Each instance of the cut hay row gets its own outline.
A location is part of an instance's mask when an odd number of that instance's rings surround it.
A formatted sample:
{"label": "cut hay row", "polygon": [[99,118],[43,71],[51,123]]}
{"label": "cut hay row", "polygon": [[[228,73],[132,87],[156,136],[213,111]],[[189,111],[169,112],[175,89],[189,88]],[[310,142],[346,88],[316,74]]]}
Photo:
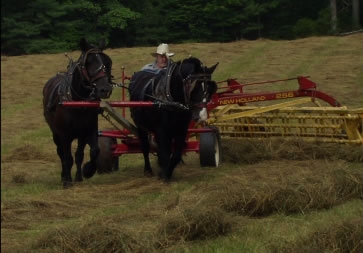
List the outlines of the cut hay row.
{"label": "cut hay row", "polygon": [[348,162],[363,162],[363,146],[348,145],[346,144],[341,145],[326,143],[314,143],[306,142],[300,139],[290,140],[286,140],[282,139],[270,140],[241,140],[223,139],[222,144],[222,158],[225,162],[254,164],[266,160],[299,160],[297,161],[308,160],[322,159],[333,160],[344,160]]}
{"label": "cut hay row", "polygon": [[302,238],[295,242],[284,242],[282,246],[271,245],[271,252],[275,253],[279,252],[294,253],[313,252],[317,252],[356,253],[363,252],[363,221],[362,217],[357,219],[346,219],[336,224],[332,224],[318,229],[312,232],[307,236]]}
{"label": "cut hay row", "polygon": [[314,210],[327,209],[345,202],[354,198],[363,199],[363,174],[351,172],[343,169],[335,169],[330,171],[325,170],[325,176],[313,178],[309,177],[302,179],[291,180],[281,179],[272,183],[259,184],[255,182],[249,182],[242,178],[235,176],[225,183],[213,196],[225,211],[230,212],[235,212],[241,215],[254,216],[267,216],[276,213],[283,213],[287,215],[297,213],[305,213]]}
{"label": "cut hay row", "polygon": [[152,252],[156,252],[187,241],[200,240],[214,238],[227,233],[231,227],[231,222],[222,210],[210,209],[201,209],[199,206],[183,210],[179,210],[168,213],[163,217],[158,225],[153,225],[147,228],[145,223],[135,226],[125,225],[128,219],[117,214],[113,217],[105,217],[83,224],[72,225],[59,227],[47,232],[31,246],[33,250],[43,250],[47,252],[80,252],[95,253]]}

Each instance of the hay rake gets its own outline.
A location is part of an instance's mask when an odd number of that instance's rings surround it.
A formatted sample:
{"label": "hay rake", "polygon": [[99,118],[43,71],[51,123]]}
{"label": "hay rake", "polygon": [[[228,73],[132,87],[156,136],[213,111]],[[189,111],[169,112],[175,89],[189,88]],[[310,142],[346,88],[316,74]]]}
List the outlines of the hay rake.
{"label": "hay rake", "polygon": [[[357,109],[349,109],[343,106],[332,97],[320,91],[315,90],[317,85],[306,77],[299,77],[287,79],[244,84],[240,84],[234,79],[230,79],[225,81],[228,85],[219,89],[227,89],[218,93],[213,97],[212,102],[208,105],[209,113],[208,123],[218,128],[221,136],[225,138],[242,139],[270,138],[274,137],[293,138],[301,138],[307,141],[342,143],[359,144],[363,143],[362,125],[363,117],[363,108]],[[242,89],[245,86],[285,81],[298,80],[299,85],[299,89],[290,91],[266,93],[245,94]],[[293,99],[291,101],[265,106],[247,106],[247,103],[270,101],[280,99]],[[317,99],[323,100],[333,107],[322,107]],[[312,102],[315,106],[297,107]]]}

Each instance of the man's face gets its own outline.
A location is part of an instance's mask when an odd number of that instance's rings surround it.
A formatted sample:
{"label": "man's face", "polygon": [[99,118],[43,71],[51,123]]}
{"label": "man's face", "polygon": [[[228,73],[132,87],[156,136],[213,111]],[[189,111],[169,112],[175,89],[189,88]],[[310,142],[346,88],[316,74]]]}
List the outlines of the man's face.
{"label": "man's face", "polygon": [[159,68],[163,68],[167,66],[168,60],[166,56],[167,55],[159,55],[159,53],[156,57],[156,61],[157,65]]}

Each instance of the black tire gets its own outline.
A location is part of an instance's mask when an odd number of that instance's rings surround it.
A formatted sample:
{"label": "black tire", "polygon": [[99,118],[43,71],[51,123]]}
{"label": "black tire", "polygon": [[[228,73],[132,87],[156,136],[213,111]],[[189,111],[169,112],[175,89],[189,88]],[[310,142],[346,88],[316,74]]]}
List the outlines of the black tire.
{"label": "black tire", "polygon": [[211,167],[218,167],[221,161],[221,141],[219,133],[217,128],[212,127],[208,127],[213,129],[213,131],[211,132],[200,133],[200,147],[199,151],[200,155],[200,163],[202,167],[210,166]]}
{"label": "black tire", "polygon": [[99,174],[106,173],[110,173],[110,172],[118,170],[119,157],[116,157],[112,156],[112,145],[117,144],[117,142],[116,138],[107,137],[103,137],[101,136],[99,137],[98,138],[98,143],[100,150],[100,152],[97,158],[97,171]]}

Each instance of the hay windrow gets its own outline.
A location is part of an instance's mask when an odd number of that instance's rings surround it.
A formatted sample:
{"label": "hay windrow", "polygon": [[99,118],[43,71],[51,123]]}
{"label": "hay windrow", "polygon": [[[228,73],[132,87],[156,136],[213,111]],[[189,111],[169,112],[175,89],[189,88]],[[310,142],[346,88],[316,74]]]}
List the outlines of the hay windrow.
{"label": "hay windrow", "polygon": [[55,161],[53,155],[50,155],[41,150],[40,148],[34,145],[30,144],[25,144],[23,145],[18,147],[13,150],[12,150],[10,154],[5,156],[4,159],[6,161],[22,161],[41,160],[49,162]]}
{"label": "hay windrow", "polygon": [[[131,252],[156,252],[176,245],[188,241],[203,240],[213,238],[224,235],[230,231],[231,227],[231,221],[230,216],[220,209],[197,205],[196,206],[180,209],[179,207],[165,214],[160,223],[151,225],[148,223],[143,223],[135,224],[135,218],[144,214],[145,210],[141,210],[132,217],[125,215],[117,215],[110,217],[103,217],[91,222],[58,227],[43,234],[33,245],[32,249],[50,252],[77,252],[104,253],[112,252],[116,253]],[[133,224],[131,228],[128,223]]]}
{"label": "hay windrow", "polygon": [[309,235],[294,242],[286,242],[281,246],[274,242],[271,244],[271,252],[301,253],[306,252],[319,252],[356,253],[363,252],[363,218],[359,218],[357,219],[345,220],[337,224],[331,224],[310,233]]}
{"label": "hay windrow", "polygon": [[16,174],[12,176],[12,182],[18,184],[22,184],[26,183],[26,178],[25,173],[18,173],[20,174]]}
{"label": "hay windrow", "polygon": [[43,250],[51,252],[76,252],[99,253],[113,253],[136,252],[136,253],[143,252],[153,252],[152,244],[151,246],[148,241],[142,239],[136,231],[126,230],[120,224],[110,220],[102,220],[84,224],[79,227],[75,225],[68,227],[60,227],[43,235],[33,246],[33,249],[38,250]]}
{"label": "hay windrow", "polygon": [[344,160],[350,162],[363,162],[363,146],[346,145],[329,143],[315,143],[307,142],[298,139],[294,140],[286,140],[282,139],[270,140],[253,140],[255,141],[247,140],[239,140],[223,139],[222,144],[222,151],[223,149],[222,157],[225,162],[254,164],[266,160],[278,160],[282,159],[289,160],[307,160],[316,159],[339,160]]}
{"label": "hay windrow", "polygon": [[160,248],[166,248],[179,242],[210,239],[223,235],[230,231],[232,223],[228,215],[224,211],[217,207],[198,205],[193,207],[181,209],[178,208],[167,214],[162,221],[157,232],[158,238],[158,243]]}
{"label": "hay windrow", "polygon": [[282,173],[280,177],[269,177],[268,173],[263,177],[255,177],[243,175],[243,174],[230,176],[222,181],[218,182],[219,187],[213,186],[214,189],[204,190],[210,193],[207,202],[217,203],[225,211],[254,217],[259,216],[266,216],[275,213],[291,214],[296,213],[303,213],[314,210],[327,209],[355,198],[359,199],[363,199],[363,172],[356,170],[343,167],[338,168],[326,168],[316,172],[314,168],[301,168],[301,171],[295,175],[290,175]]}

